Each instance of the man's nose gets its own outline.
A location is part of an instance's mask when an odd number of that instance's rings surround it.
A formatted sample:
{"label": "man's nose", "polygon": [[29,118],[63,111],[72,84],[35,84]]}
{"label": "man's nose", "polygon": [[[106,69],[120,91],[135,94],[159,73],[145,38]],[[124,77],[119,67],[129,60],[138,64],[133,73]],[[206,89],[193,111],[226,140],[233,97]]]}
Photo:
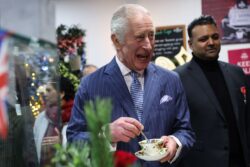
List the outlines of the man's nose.
{"label": "man's nose", "polygon": [[152,43],[153,43],[151,39],[149,37],[145,37],[143,45],[143,48],[148,50],[152,50],[153,46],[152,48]]}
{"label": "man's nose", "polygon": [[208,39],[208,44],[211,45],[215,44],[214,43],[214,40],[211,38]]}

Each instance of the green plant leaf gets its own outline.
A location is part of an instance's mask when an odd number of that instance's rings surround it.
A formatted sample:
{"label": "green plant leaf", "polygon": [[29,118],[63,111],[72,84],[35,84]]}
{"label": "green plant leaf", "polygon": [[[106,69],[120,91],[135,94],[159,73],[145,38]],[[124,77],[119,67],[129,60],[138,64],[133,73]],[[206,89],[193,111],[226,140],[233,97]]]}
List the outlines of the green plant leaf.
{"label": "green plant leaf", "polygon": [[98,98],[94,101],[90,101],[85,104],[84,109],[86,116],[87,123],[90,134],[90,138],[89,143],[85,142],[80,142],[72,144],[68,144],[66,148],[58,144],[55,145],[56,153],[55,157],[52,160],[53,165],[65,167],[101,167],[105,165],[105,167],[113,167],[113,157],[109,147],[110,145],[110,135],[108,125],[110,121],[111,112],[112,108],[111,99],[102,99]]}

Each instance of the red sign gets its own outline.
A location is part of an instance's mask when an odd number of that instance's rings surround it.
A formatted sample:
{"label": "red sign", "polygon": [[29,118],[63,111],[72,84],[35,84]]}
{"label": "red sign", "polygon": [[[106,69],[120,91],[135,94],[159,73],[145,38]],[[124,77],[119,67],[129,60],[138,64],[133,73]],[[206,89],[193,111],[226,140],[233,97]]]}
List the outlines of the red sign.
{"label": "red sign", "polygon": [[246,75],[250,75],[250,49],[240,49],[238,50],[229,50],[228,53],[228,57],[229,63],[234,64],[241,67],[245,73]]}

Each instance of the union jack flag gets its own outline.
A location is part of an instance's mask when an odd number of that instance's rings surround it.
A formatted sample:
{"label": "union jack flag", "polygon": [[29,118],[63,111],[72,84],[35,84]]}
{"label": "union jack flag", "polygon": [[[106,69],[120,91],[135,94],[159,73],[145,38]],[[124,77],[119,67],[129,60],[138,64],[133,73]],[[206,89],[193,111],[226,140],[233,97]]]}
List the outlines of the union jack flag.
{"label": "union jack flag", "polygon": [[7,137],[8,127],[8,118],[5,101],[6,101],[7,94],[8,88],[8,64],[7,45],[7,37],[8,33],[5,31],[0,29],[0,136],[3,140],[4,139]]}

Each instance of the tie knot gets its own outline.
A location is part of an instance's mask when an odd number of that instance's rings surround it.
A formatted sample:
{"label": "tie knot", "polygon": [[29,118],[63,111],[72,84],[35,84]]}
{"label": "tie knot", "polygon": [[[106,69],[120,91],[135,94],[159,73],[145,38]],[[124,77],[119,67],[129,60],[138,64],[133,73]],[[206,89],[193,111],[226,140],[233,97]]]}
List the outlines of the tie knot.
{"label": "tie knot", "polygon": [[135,71],[131,71],[131,73],[130,73],[133,79],[137,79],[139,77],[139,73],[138,73]]}

